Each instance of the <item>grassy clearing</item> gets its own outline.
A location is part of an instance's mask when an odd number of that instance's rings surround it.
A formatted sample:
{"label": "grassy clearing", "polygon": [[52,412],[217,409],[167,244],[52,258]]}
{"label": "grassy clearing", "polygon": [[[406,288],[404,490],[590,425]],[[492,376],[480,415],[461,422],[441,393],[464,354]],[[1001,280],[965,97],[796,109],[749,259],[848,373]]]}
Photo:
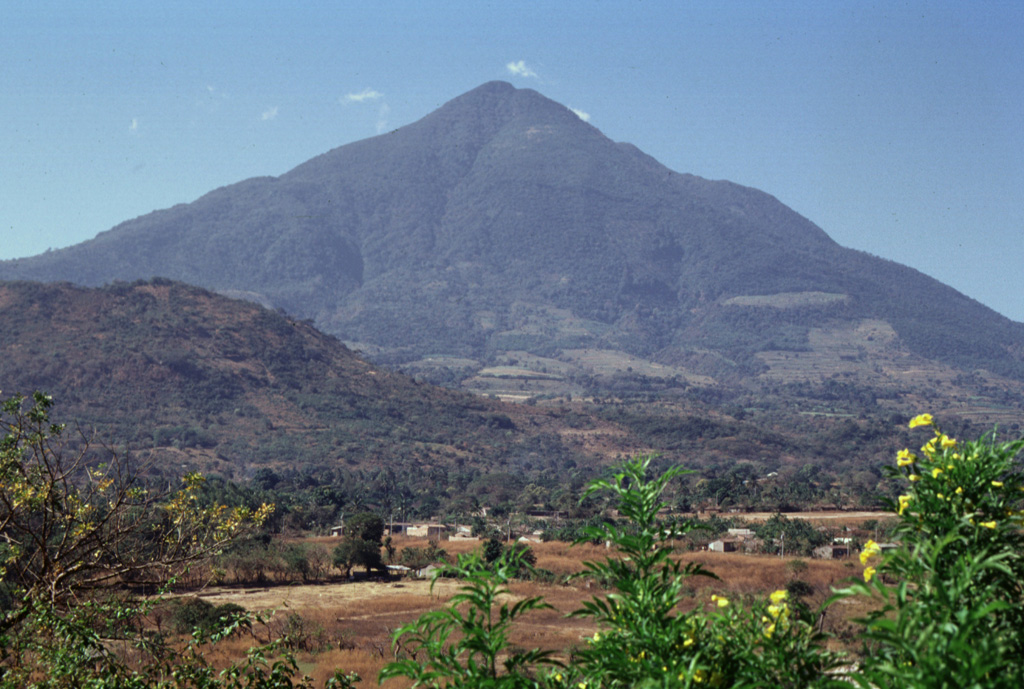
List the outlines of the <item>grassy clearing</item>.
{"label": "grassy clearing", "polygon": [[845,294],[820,292],[821,291],[809,291],[805,292],[789,292],[764,295],[746,295],[733,297],[724,301],[723,305],[729,305],[759,307],[771,307],[780,309],[830,305],[835,303],[849,301],[849,296]]}

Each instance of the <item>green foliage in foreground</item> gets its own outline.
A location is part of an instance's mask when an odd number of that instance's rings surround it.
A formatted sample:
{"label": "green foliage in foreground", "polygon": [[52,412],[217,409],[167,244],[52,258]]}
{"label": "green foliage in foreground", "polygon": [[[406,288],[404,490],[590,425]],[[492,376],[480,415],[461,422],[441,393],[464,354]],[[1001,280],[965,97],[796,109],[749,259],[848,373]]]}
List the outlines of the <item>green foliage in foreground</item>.
{"label": "green foliage in foreground", "polygon": [[461,556],[456,566],[445,571],[458,577],[465,582],[448,607],[425,614],[415,622],[399,629],[395,636],[397,648],[412,656],[387,665],[379,679],[404,676],[414,680],[414,686],[508,687],[534,687],[529,678],[536,668],[557,665],[548,652],[537,650],[510,652],[508,639],[513,623],[530,611],[550,607],[539,597],[530,597],[510,604],[505,596],[509,594],[508,583],[526,564],[521,550],[509,549],[493,562],[486,564],[478,553]]}
{"label": "green foliage in foreground", "polygon": [[856,678],[859,687],[893,688],[912,687],[965,687],[1018,688],[1024,685],[1024,605],[1021,594],[1024,580],[1024,535],[1022,531],[1024,480],[1017,457],[1024,446],[1024,440],[997,444],[991,436],[964,443],[947,437],[927,413],[912,420],[911,427],[930,427],[934,434],[917,453],[901,450],[893,474],[907,488],[893,506],[899,515],[901,547],[884,554],[878,545],[869,541],[861,555],[865,580],[837,593],[841,596],[872,596],[880,607],[863,621],[867,655]]}
{"label": "green foliage in foreground", "polygon": [[[917,456],[902,450],[892,474],[910,486],[895,503],[901,544],[882,557],[882,547],[870,541],[862,554],[864,581],[837,592],[831,601],[850,596],[870,596],[880,607],[863,621],[861,657],[848,659],[825,649],[826,638],[815,631],[811,612],[780,589],[765,600],[731,601],[715,594],[688,613],[679,609],[688,576],[714,576],[697,565],[682,566],[671,557],[671,542],[696,526],[689,522],[660,523],[661,495],[671,479],[686,472],[674,468],[657,477],[649,477],[650,458],[631,459],[616,470],[611,479],[591,482],[585,494],[612,493],[628,526],[601,524],[590,529],[585,539],[604,539],[617,545],[618,553],[602,562],[587,562],[585,573],[609,584],[612,593],[586,602],[574,615],[596,619],[600,630],[564,664],[538,651],[507,653],[508,627],[521,615],[544,604],[534,597],[512,611],[506,603],[494,612],[508,575],[503,569],[492,572],[462,562],[463,593],[448,609],[427,615],[395,634],[396,653],[407,655],[381,672],[381,679],[403,675],[420,687],[572,687],[576,689],[634,687],[716,687],[1007,688],[1024,686],[1024,607],[1021,584],[1024,579],[1024,536],[1021,532],[1024,477],[1016,460],[1024,441],[997,444],[992,437],[960,444],[938,430]],[[929,414],[913,420],[911,428],[933,425]],[[456,629],[462,640],[448,643]]]}
{"label": "green foliage in foreground", "polygon": [[[827,650],[812,613],[780,589],[765,599],[730,600],[718,594],[681,610],[689,576],[714,576],[698,565],[681,566],[671,555],[674,541],[698,526],[694,522],[660,522],[665,488],[682,470],[652,475],[650,458],[629,459],[607,479],[591,482],[582,497],[611,493],[624,520],[621,524],[597,523],[580,540],[610,540],[618,552],[602,562],[586,562],[584,574],[606,583],[610,593],[587,601],[574,615],[595,619],[599,631],[565,660],[545,651],[510,648],[510,633],[521,618],[549,606],[539,597],[510,599],[508,582],[531,569],[528,550],[492,548],[494,559],[487,563],[483,552],[464,557],[450,570],[464,582],[448,607],[427,614],[395,633],[396,659],[379,678],[406,677],[418,687],[492,687],[582,689],[725,687],[1018,688],[1024,685],[1024,533],[1024,477],[1018,459],[1024,440],[998,444],[993,435],[965,443],[946,436],[926,414],[912,420],[910,428],[927,427],[934,433],[917,454],[903,449],[890,473],[906,489],[892,505],[899,520],[899,546],[889,549],[870,541],[861,554],[863,578],[832,597],[869,597],[878,607],[862,621],[863,652],[849,660]],[[116,461],[99,468],[59,454],[60,427],[49,424],[50,399],[38,394],[31,402],[15,397],[0,408],[0,689],[58,687],[198,689],[311,687],[288,650],[289,638],[255,647],[228,668],[214,668],[207,657],[210,644],[247,629],[253,619],[237,611],[201,605],[182,606],[177,621],[193,630],[190,642],[175,647],[141,623],[161,597],[138,598],[126,584],[142,587],[165,581],[222,548],[269,514],[270,505],[253,511],[200,504],[201,477],[189,475],[180,490],[160,495],[139,484],[127,465]],[[381,525],[369,518],[351,533],[373,544],[378,557]],[[338,670],[326,686],[351,687],[358,677]]]}
{"label": "green foliage in foreground", "polygon": [[647,478],[651,458],[638,458],[625,463],[610,480],[593,481],[585,494],[610,491],[618,500],[618,508],[628,526],[605,524],[593,527],[584,539],[609,540],[618,546],[619,554],[602,562],[586,562],[584,574],[609,583],[614,592],[585,603],[575,615],[595,618],[601,628],[567,665],[538,650],[508,652],[508,628],[522,615],[546,605],[538,598],[529,598],[512,605],[499,601],[510,575],[523,567],[519,554],[511,549],[488,571],[477,558],[460,560],[456,573],[466,582],[450,607],[426,615],[395,633],[396,652],[407,656],[385,668],[380,679],[402,676],[412,679],[416,687],[689,687],[693,686],[822,687],[841,684],[825,672],[837,665],[839,658],[823,649],[820,635],[788,605],[786,591],[775,592],[770,599],[745,606],[713,595],[709,612],[700,607],[686,614],[678,611],[688,576],[712,575],[698,565],[681,566],[672,556],[672,541],[691,531],[693,522],[662,523],[657,517],[664,504],[660,497],[669,481],[684,472],[674,468],[656,478]]}
{"label": "green foliage in foreground", "polygon": [[129,591],[164,584],[193,564],[204,560],[264,520],[273,508],[267,504],[256,510],[200,505],[201,476],[189,474],[178,491],[162,493],[143,485],[127,461],[114,456],[105,465],[89,465],[84,451],[66,457],[60,442],[63,427],[49,423],[50,398],[38,393],[30,400],[15,396],[0,405],[0,689],[53,688],[274,689],[311,686],[306,679],[296,680],[297,666],[292,656],[278,652],[284,640],[250,649],[245,658],[219,670],[205,657],[209,644],[246,629],[252,621],[227,606],[212,612],[194,608],[183,613],[194,633],[183,649],[144,628],[142,621],[160,601],[160,596],[140,598]]}

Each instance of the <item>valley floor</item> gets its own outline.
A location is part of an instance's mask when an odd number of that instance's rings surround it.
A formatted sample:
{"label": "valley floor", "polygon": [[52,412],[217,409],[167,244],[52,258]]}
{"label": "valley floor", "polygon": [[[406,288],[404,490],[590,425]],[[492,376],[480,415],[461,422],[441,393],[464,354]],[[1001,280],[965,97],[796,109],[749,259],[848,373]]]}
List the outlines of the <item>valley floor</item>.
{"label": "valley floor", "polygon": [[[396,656],[390,640],[395,630],[426,612],[443,606],[459,588],[459,581],[440,578],[431,589],[430,581],[404,578],[384,581],[373,580],[243,588],[211,587],[198,594],[212,604],[236,603],[251,611],[274,612],[267,630],[255,629],[257,639],[267,634],[281,635],[286,626],[319,651],[299,651],[300,668],[320,684],[337,668],[358,672],[364,679],[363,686],[372,686],[381,667]],[[805,600],[813,610],[830,595],[830,588],[861,572],[854,559],[834,561],[710,552],[682,554],[683,561],[699,561],[719,576],[720,580],[701,577],[692,579],[693,597],[682,602],[685,608],[708,604],[712,592],[738,600],[746,596],[762,597],[796,579],[806,582],[813,591]],[[515,582],[511,587],[513,598],[542,595],[554,609],[535,612],[514,628],[511,644],[520,648],[540,647],[566,655],[597,630],[587,619],[565,617],[592,596],[606,593],[595,583],[581,578],[566,584],[545,584],[527,581]],[[601,560],[609,554],[603,546],[552,542],[530,544],[537,556],[537,567],[562,576],[580,571],[584,560]],[[837,645],[852,637],[849,619],[867,611],[851,600],[837,610],[832,610],[823,621],[824,628],[837,636]],[[441,542],[442,546],[452,555],[481,547],[478,542]],[[221,652],[242,654],[248,639],[231,639]],[[398,547],[427,546],[426,539],[400,538]],[[384,686],[404,687],[400,681]],[[315,540],[329,544],[329,538]]]}

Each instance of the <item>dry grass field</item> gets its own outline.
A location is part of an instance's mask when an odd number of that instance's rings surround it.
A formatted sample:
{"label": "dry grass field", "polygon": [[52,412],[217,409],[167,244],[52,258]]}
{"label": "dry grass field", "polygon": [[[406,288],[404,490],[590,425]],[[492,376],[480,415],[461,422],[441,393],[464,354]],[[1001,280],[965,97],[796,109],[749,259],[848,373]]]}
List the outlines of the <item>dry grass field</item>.
{"label": "dry grass field", "polygon": [[[443,606],[457,590],[459,582],[441,578],[432,588],[429,581],[403,579],[390,581],[362,581],[252,588],[209,588],[199,595],[212,604],[236,603],[251,611],[274,611],[269,625],[254,628],[255,640],[264,641],[288,631],[299,633],[311,650],[297,649],[300,668],[321,686],[336,668],[358,672],[363,678],[362,686],[374,686],[381,667],[395,657],[390,638],[395,630],[429,610]],[[739,600],[746,596],[762,596],[785,586],[795,578],[808,583],[814,592],[805,600],[814,609],[830,595],[830,588],[861,572],[856,560],[826,561],[790,558],[702,552],[681,554],[682,561],[698,561],[720,576],[719,580],[699,576],[691,580],[693,597],[683,602],[685,608],[707,604],[713,592]],[[567,583],[516,582],[511,588],[513,597],[542,595],[554,609],[533,613],[514,629],[512,644],[524,648],[540,647],[566,654],[597,630],[585,619],[567,618],[566,614],[578,608],[584,599],[604,593],[597,584],[584,578]],[[579,572],[583,561],[604,559],[610,553],[603,546],[554,543],[530,544],[537,556],[537,566],[563,576]],[[865,612],[861,605],[838,605],[823,619],[823,626],[841,639],[849,637],[849,618]],[[218,646],[217,655],[224,660],[241,655],[254,639],[238,637]],[[441,542],[451,555],[481,547],[479,542]],[[423,539],[398,538],[397,547],[426,546]],[[403,683],[394,681],[384,686],[401,687]],[[332,539],[315,539],[329,545]]]}

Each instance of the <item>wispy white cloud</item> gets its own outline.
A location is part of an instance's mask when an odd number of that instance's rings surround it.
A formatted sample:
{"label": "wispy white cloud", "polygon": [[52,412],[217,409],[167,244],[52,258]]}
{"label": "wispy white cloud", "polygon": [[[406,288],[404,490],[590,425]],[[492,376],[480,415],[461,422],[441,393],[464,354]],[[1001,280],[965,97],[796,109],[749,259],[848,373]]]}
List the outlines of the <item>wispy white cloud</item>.
{"label": "wispy white cloud", "polygon": [[576,114],[579,118],[585,122],[589,122],[590,118],[591,118],[590,114],[586,112],[579,109],[574,108],[570,108],[571,111]]}
{"label": "wispy white cloud", "polygon": [[378,134],[384,133],[387,129],[388,125],[388,116],[390,112],[390,107],[385,103],[381,105],[381,106],[378,112],[378,117],[376,125],[376,130]]}
{"label": "wispy white cloud", "polygon": [[507,71],[513,75],[531,78],[536,78],[538,77],[537,73],[526,65],[524,61],[520,60],[520,61],[507,63],[506,67]]}
{"label": "wispy white cloud", "polygon": [[138,118],[132,118],[128,128],[129,134],[137,134],[139,127],[139,122]]}
{"label": "wispy white cloud", "polygon": [[342,103],[361,103],[378,99],[383,98],[383,94],[375,90],[367,88],[360,92],[347,94],[340,99]]}
{"label": "wispy white cloud", "polygon": [[261,116],[261,120],[266,121],[272,120],[276,118],[278,114],[278,106],[273,106],[264,111]]}

